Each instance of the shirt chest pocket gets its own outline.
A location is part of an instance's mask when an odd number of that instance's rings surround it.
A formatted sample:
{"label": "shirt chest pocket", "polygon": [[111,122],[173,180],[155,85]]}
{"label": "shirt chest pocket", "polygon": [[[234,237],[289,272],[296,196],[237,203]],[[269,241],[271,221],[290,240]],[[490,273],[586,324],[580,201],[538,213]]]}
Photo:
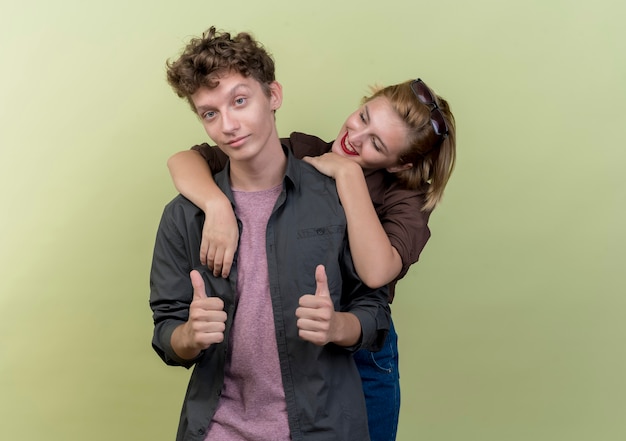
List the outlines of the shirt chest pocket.
{"label": "shirt chest pocket", "polygon": [[304,240],[308,239],[312,240],[317,239],[321,241],[325,241],[340,240],[345,231],[345,227],[340,225],[329,225],[327,226],[312,227],[298,230],[297,235],[298,240]]}
{"label": "shirt chest pocket", "polygon": [[341,283],[341,271],[342,259],[345,259],[344,250],[346,234],[345,226],[339,225],[322,225],[324,226],[311,227],[298,230],[296,243],[298,248],[296,260],[298,267],[293,269],[299,274],[304,274],[311,275],[311,280],[314,284],[314,276],[316,267],[321,264],[325,266],[329,287],[332,293]]}

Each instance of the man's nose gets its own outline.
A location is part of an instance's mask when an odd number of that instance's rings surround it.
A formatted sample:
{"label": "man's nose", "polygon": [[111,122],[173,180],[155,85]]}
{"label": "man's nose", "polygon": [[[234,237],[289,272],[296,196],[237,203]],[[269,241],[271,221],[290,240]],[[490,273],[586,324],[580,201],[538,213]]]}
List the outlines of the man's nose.
{"label": "man's nose", "polygon": [[226,111],[222,113],[222,131],[226,133],[231,133],[235,131],[239,128],[239,124],[238,119],[233,112]]}

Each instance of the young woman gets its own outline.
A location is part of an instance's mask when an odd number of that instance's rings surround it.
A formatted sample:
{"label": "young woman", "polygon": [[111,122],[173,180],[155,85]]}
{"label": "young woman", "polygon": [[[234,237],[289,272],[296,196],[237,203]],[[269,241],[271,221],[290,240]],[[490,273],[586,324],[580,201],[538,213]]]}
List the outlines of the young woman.
{"label": "young woman", "polygon": [[[320,171],[336,180],[338,192],[347,216],[350,246],[357,273],[369,287],[390,286],[390,304],[393,300],[395,284],[417,260],[431,234],[427,225],[430,213],[440,201],[455,164],[456,154],[455,121],[447,102],[430,90],[423,81],[417,79],[375,90],[345,122],[334,142],[328,143],[316,137],[295,132],[281,142],[298,157],[302,158]],[[176,188],[206,213],[200,259],[217,274],[228,275],[235,255],[239,231],[230,203],[214,184],[212,175],[223,168],[228,158],[218,149],[202,144],[174,155],[168,163]],[[394,441],[397,430],[400,402],[397,343],[397,336],[392,324],[384,349],[376,353],[361,350],[354,355],[361,375],[368,410],[369,428],[372,441]]]}

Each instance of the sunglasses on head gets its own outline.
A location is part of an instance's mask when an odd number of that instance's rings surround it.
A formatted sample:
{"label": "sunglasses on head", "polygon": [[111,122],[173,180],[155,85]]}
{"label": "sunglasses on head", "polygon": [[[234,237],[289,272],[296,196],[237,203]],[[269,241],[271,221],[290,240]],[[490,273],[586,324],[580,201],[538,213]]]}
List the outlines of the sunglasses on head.
{"label": "sunglasses on head", "polygon": [[437,104],[433,93],[423,81],[419,78],[411,82],[410,86],[413,92],[420,102],[429,107],[430,111],[431,124],[432,124],[435,134],[440,137],[440,143],[448,135],[449,129],[443,114]]}

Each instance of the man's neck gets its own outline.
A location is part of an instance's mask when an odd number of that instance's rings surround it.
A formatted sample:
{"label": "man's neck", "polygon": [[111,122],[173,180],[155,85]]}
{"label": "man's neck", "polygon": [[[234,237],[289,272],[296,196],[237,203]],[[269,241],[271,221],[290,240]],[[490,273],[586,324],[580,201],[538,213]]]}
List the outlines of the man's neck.
{"label": "man's neck", "polygon": [[250,161],[230,161],[230,179],[232,187],[237,190],[246,191],[260,191],[275,187],[282,182],[285,174],[287,158],[283,150],[278,137],[275,142],[265,147],[262,153],[258,155]]}

